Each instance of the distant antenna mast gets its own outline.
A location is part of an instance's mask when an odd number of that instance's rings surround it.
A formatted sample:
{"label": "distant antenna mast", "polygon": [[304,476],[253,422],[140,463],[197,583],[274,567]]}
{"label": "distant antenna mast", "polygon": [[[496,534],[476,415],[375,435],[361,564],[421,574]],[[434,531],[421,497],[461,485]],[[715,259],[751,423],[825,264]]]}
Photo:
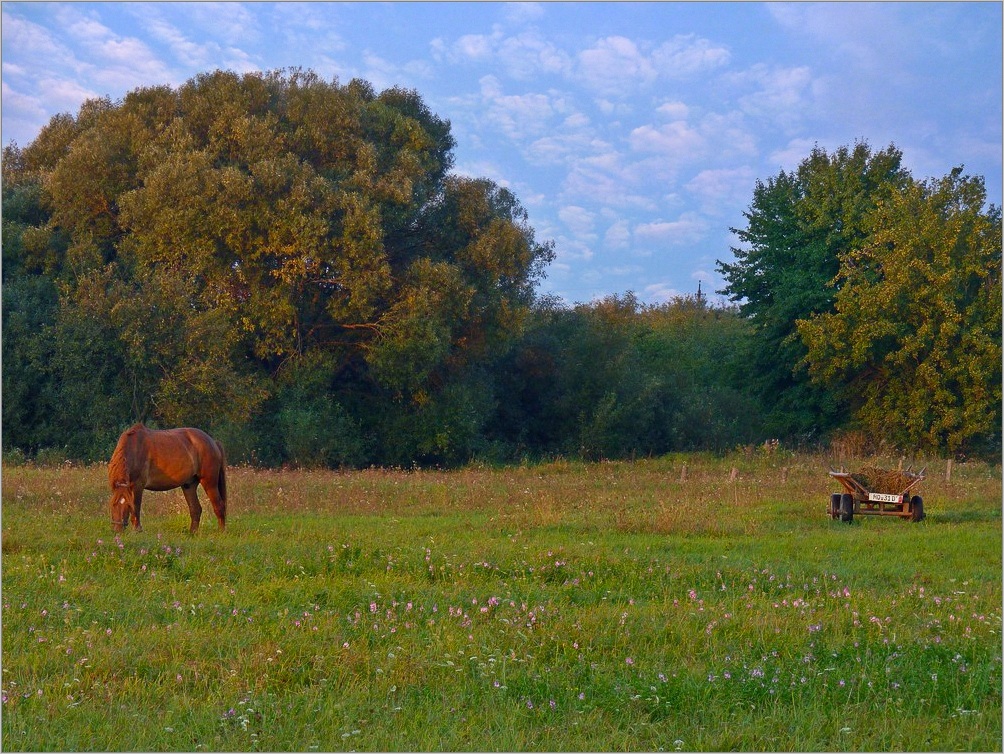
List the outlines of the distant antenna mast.
{"label": "distant antenna mast", "polygon": [[698,282],[698,288],[696,296],[696,300],[698,304],[703,303],[703,295],[701,291],[701,281]]}

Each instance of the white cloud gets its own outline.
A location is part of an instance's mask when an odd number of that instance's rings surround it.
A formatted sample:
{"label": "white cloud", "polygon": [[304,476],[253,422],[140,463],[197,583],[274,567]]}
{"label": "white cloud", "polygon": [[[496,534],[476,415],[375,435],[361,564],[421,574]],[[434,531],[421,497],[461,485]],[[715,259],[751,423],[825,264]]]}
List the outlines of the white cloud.
{"label": "white cloud", "polygon": [[578,76],[589,87],[605,95],[625,95],[636,90],[640,86],[651,84],[657,76],[657,72],[651,61],[641,52],[633,41],[622,36],[611,36],[598,41],[594,47],[581,51],[578,55]]}
{"label": "white cloud", "polygon": [[744,71],[732,74],[727,77],[740,91],[753,89],[750,93],[741,95],[738,100],[742,111],[751,116],[771,122],[786,128],[790,128],[812,116],[816,109],[813,95],[815,90],[812,72],[808,66],[782,67],[759,63]]}
{"label": "white cloud", "polygon": [[506,21],[514,25],[518,25],[541,18],[545,15],[545,10],[542,4],[538,2],[507,2],[504,7],[504,17]]}
{"label": "white cloud", "polygon": [[593,213],[582,207],[574,205],[567,205],[558,210],[558,216],[573,233],[579,237],[587,237],[595,238],[593,231],[595,220]]}
{"label": "white cloud", "polygon": [[679,245],[695,243],[702,239],[707,230],[707,223],[694,212],[686,212],[676,221],[658,221],[639,224],[634,231],[634,238],[637,246],[651,250],[653,246],[670,245]]}
{"label": "white cloud", "polygon": [[682,296],[681,292],[670,284],[665,282],[660,282],[647,285],[643,289],[643,293],[645,299],[654,303],[666,303]]}
{"label": "white cloud", "polygon": [[641,152],[652,152],[679,158],[685,156],[692,157],[696,153],[704,150],[705,138],[685,121],[678,120],[658,126],[646,125],[633,129],[629,136],[629,142],[633,150]]}
{"label": "white cloud", "polygon": [[654,66],[662,74],[670,78],[686,77],[705,72],[727,65],[732,57],[728,49],[691,34],[689,35],[678,35],[655,50],[652,56]]}
{"label": "white cloud", "polygon": [[479,34],[470,34],[460,37],[454,44],[451,51],[455,60],[478,61],[487,61],[494,55],[495,40],[491,37]]}
{"label": "white cloud", "polygon": [[741,206],[751,196],[755,181],[754,171],[748,165],[736,168],[710,169],[701,171],[685,185],[686,189],[699,200],[702,213],[720,215],[731,213],[737,205]]}
{"label": "white cloud", "polygon": [[578,76],[581,81],[604,97],[624,97],[650,86],[661,78],[671,80],[689,77],[716,69],[727,64],[731,56],[727,48],[691,34],[675,36],[649,52],[647,43],[640,43],[623,36],[610,36],[598,40],[595,45],[578,53]]}
{"label": "white cloud", "polygon": [[[39,25],[4,10],[2,14],[2,44],[4,56],[4,73],[9,71],[8,59],[13,58],[28,62],[36,61],[50,65],[56,65],[66,63],[72,60],[72,53],[64,45],[57,41],[51,31]],[[20,66],[23,72],[29,66]]]}
{"label": "white cloud", "polygon": [[631,236],[629,220],[621,219],[613,223],[607,230],[604,237],[604,246],[609,249],[614,250],[624,250],[630,248]]}
{"label": "white cloud", "polygon": [[690,109],[685,103],[678,101],[669,101],[656,108],[657,112],[675,121],[686,120],[690,114]]}
{"label": "white cloud", "polygon": [[544,133],[554,120],[568,112],[568,107],[561,94],[556,92],[519,94],[515,95],[504,94],[499,79],[492,74],[481,78],[480,82],[482,103],[488,108],[481,119],[486,125],[500,130],[513,140],[520,140]]}
{"label": "white cloud", "polygon": [[497,53],[499,61],[505,68],[508,74],[518,79],[534,79],[542,74],[567,75],[571,68],[571,59],[569,55],[541,37],[537,32],[526,32],[517,36],[505,38],[499,45]]}
{"label": "white cloud", "polygon": [[[186,21],[193,24],[212,39],[218,40],[221,46],[238,47],[256,44],[269,34],[274,34],[281,26],[264,29],[259,21],[260,15],[241,3],[223,2],[198,2],[184,4],[183,11]],[[267,9],[271,11],[279,10],[284,12],[283,21],[292,20],[298,24],[310,24],[316,20],[309,3],[289,3],[287,8],[283,8],[286,3],[278,3]],[[323,19],[320,23],[328,25]]]}

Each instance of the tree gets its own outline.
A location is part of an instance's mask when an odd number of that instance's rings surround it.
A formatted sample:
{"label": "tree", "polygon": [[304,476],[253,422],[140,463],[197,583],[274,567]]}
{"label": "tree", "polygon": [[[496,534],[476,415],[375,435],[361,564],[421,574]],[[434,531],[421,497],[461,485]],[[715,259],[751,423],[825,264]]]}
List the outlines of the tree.
{"label": "tree", "polygon": [[727,284],[722,292],[739,304],[739,312],[753,324],[754,334],[748,355],[750,379],[771,410],[766,431],[780,435],[818,435],[842,421],[842,406],[830,390],[811,382],[799,366],[807,353],[797,331],[795,322],[832,309],[835,290],[829,284],[839,270],[839,257],[859,247],[868,236],[868,215],[883,199],[910,183],[909,173],[901,167],[901,152],[893,146],[873,154],[867,143],[857,143],[852,150],[842,146],[831,155],[817,145],[793,172],[783,172],[755,186],[752,203],[744,215],[748,222],[746,229],[731,229],[743,245],[732,248],[736,262],[717,262]]}
{"label": "tree", "polygon": [[1001,211],[992,205],[984,211],[986,194],[982,178],[965,176],[958,167],[944,178],[911,184],[883,200],[871,215],[867,242],[840,255],[840,270],[834,282],[835,310],[800,319],[796,325],[807,347],[806,362],[813,379],[840,393],[853,409],[855,418],[867,431],[901,446],[953,452],[999,451],[1001,424]]}
{"label": "tree", "polygon": [[[20,281],[37,275],[57,283],[62,332],[95,319],[94,343],[59,341],[67,362],[82,365],[101,352],[127,387],[103,383],[93,389],[126,393],[132,416],[121,415],[115,425],[146,417],[167,424],[218,421],[230,426],[266,410],[282,413],[286,436],[281,452],[295,455],[321,423],[306,420],[293,404],[310,407],[363,437],[363,424],[380,416],[463,416],[466,436],[483,421],[493,402],[460,400],[467,374],[485,364],[519,330],[553,248],[537,241],[517,197],[489,181],[450,176],[454,143],[449,123],[430,112],[417,92],[396,88],[377,94],[365,81],[325,82],[309,71],[238,74],[222,71],[199,75],[180,87],[137,88],[121,101],[91,100],[75,116],[57,115],[26,149],[9,148],[4,154],[5,286],[9,258]],[[361,449],[387,447],[359,440],[309,463],[360,460]],[[417,434],[410,445],[459,458],[459,443]],[[290,391],[281,374],[310,373],[313,396]],[[15,240],[7,250],[7,208],[18,207]],[[5,301],[4,322],[20,322],[23,316]],[[27,287],[11,304],[31,301]],[[117,425],[93,430],[116,433]]]}

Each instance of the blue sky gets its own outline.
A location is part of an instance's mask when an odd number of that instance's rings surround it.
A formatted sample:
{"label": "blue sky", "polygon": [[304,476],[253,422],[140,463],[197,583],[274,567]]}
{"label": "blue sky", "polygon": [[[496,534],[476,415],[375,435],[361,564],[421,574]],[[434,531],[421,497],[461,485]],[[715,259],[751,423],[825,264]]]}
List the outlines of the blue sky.
{"label": "blue sky", "polygon": [[893,142],[903,151],[907,167],[919,178],[945,175],[955,164],[986,177],[989,201],[1001,205],[1002,141],[1002,3],[27,3],[2,3],[2,141],[27,145],[53,114],[75,111],[90,96],[120,98],[135,87],[159,84],[179,85],[198,73],[223,67],[241,72],[299,66],[344,83],[361,76],[379,89],[397,85],[416,89],[434,112],[452,122],[457,173],[487,177],[511,189],[527,209],[539,240],[554,240],[557,255],[540,290],[577,302],[631,290],[647,303],[722,286],[714,261],[731,259],[731,226],[741,226],[756,182],[798,165],[816,143],[829,150],[864,139],[877,151]]}

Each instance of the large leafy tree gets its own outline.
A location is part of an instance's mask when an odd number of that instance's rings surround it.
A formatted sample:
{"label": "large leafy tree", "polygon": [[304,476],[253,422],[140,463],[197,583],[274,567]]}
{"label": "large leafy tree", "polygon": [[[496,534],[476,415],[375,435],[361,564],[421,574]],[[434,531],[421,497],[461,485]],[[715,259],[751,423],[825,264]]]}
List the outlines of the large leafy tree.
{"label": "large leafy tree", "polygon": [[[5,215],[9,198],[25,205],[17,216],[17,275],[41,276],[58,283],[60,316],[50,318],[59,351],[99,353],[120,382],[114,392],[128,394],[132,418],[154,418],[169,423],[245,420],[259,410],[286,411],[278,429],[306,426],[289,407],[314,405],[358,428],[348,409],[404,416],[450,403],[466,368],[487,358],[518,330],[553,248],[538,242],[516,197],[489,181],[450,176],[454,143],[448,122],[432,114],[416,92],[394,88],[378,94],[365,82],[325,82],[308,70],[242,75],[221,71],[197,76],[179,88],[157,87],[134,90],[120,102],[90,100],[76,116],[57,115],[30,146],[4,152]],[[72,339],[70,323],[101,322],[85,343]],[[298,374],[314,394],[291,388],[285,372]],[[5,299],[4,323],[25,320]],[[12,305],[36,295],[28,286]],[[442,450],[449,442],[441,440],[424,445]],[[286,443],[287,450],[304,442],[299,436]]]}
{"label": "large leafy tree", "polygon": [[722,292],[739,304],[740,313],[752,323],[755,332],[747,355],[750,380],[771,409],[766,428],[770,433],[816,435],[837,425],[843,418],[841,400],[824,386],[813,384],[800,366],[807,352],[794,323],[813,315],[832,310],[835,291],[829,284],[838,273],[840,256],[860,247],[869,234],[868,215],[880,202],[910,183],[910,175],[901,165],[901,152],[893,146],[874,153],[864,141],[851,148],[841,147],[831,154],[817,146],[793,172],[782,171],[776,176],[756,183],[750,208],[744,213],[748,226],[732,230],[741,243],[732,249],[735,261],[717,263],[727,283]]}
{"label": "large leafy tree", "polygon": [[958,167],[942,179],[913,183],[883,200],[872,214],[866,243],[842,253],[834,287],[835,310],[800,319],[797,327],[807,347],[806,361],[813,379],[841,392],[853,409],[858,422],[871,433],[900,445],[955,452],[999,449],[1001,421],[1001,254],[1001,211],[995,206],[984,209],[986,194],[982,178],[964,176]]}

